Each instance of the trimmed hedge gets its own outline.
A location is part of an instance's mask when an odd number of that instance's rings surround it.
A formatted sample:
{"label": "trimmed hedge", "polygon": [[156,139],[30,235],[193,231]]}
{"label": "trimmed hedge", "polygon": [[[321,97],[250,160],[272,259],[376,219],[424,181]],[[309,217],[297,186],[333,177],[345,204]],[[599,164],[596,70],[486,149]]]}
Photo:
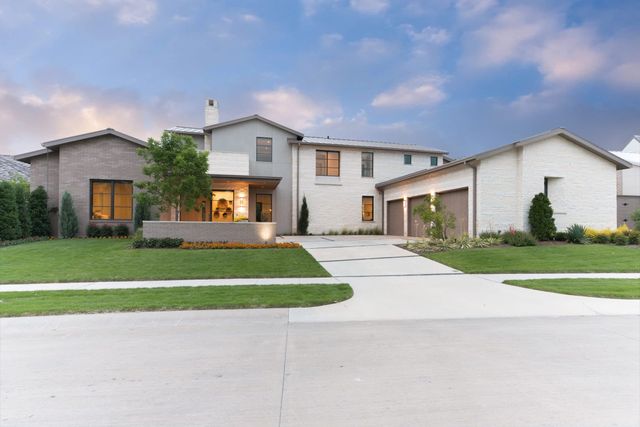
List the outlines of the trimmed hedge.
{"label": "trimmed hedge", "polygon": [[137,239],[132,242],[132,248],[138,249],[145,248],[178,248],[183,244],[183,239],[177,238],[140,238],[142,239]]}

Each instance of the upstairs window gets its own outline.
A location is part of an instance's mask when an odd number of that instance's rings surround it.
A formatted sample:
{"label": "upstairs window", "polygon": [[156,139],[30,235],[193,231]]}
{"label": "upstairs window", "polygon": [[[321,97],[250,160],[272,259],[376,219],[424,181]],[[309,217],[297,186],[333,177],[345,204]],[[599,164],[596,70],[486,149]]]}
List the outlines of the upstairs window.
{"label": "upstairs window", "polygon": [[361,177],[373,177],[373,162],[374,152],[362,152],[361,163]]}
{"label": "upstairs window", "polygon": [[268,162],[272,162],[272,138],[262,137],[258,137],[256,140],[256,161]]}
{"label": "upstairs window", "polygon": [[98,180],[91,180],[91,220],[131,220],[133,208],[133,185],[132,181]]}
{"label": "upstairs window", "polygon": [[412,155],[410,154],[404,154],[404,164],[407,165],[411,165],[412,163]]}
{"label": "upstairs window", "polygon": [[340,176],[340,152],[336,151],[332,151],[316,150],[316,176],[333,176],[337,177]]}
{"label": "upstairs window", "polygon": [[374,221],[374,196],[362,196],[362,221]]}
{"label": "upstairs window", "polygon": [[436,156],[431,156],[430,159],[430,165],[433,166],[437,166],[438,164],[438,157]]}

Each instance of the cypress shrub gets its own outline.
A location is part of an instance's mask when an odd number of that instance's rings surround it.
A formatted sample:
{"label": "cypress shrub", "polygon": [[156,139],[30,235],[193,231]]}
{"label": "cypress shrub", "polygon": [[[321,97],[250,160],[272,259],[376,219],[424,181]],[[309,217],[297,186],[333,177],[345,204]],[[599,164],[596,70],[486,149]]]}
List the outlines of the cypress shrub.
{"label": "cypress shrub", "polygon": [[553,216],[553,210],[547,195],[540,193],[534,196],[529,212],[529,222],[531,230],[531,234],[539,240],[551,240],[556,232],[555,222]]}
{"label": "cypress shrub", "polygon": [[21,237],[20,225],[17,205],[16,202],[15,187],[10,183],[3,180],[0,184],[0,240],[13,240]]}
{"label": "cypress shrub", "polygon": [[20,225],[20,238],[26,238],[31,236],[31,225],[29,209],[29,193],[28,188],[23,183],[18,182],[14,184],[16,201],[18,217]]}
{"label": "cypress shrub", "polygon": [[303,196],[303,200],[298,221],[298,234],[305,235],[308,233],[309,219],[309,212],[306,200],[306,196]]}
{"label": "cypress shrub", "polygon": [[78,232],[78,220],[73,206],[73,202],[71,196],[67,191],[63,194],[60,215],[60,230],[62,238],[72,238],[76,236]]}
{"label": "cypress shrub", "polygon": [[134,229],[136,230],[142,226],[144,220],[151,220],[151,204],[148,199],[142,194],[138,197],[136,197],[136,202],[134,216]]}
{"label": "cypress shrub", "polygon": [[48,213],[47,202],[48,197],[45,190],[41,185],[32,191],[28,201],[30,222],[31,222],[31,236],[48,236],[51,234],[51,230]]}

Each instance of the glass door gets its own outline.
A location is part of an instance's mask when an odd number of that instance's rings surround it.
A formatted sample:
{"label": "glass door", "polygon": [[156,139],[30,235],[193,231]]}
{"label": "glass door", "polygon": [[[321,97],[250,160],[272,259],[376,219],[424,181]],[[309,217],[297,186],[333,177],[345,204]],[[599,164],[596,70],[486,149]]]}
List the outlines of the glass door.
{"label": "glass door", "polygon": [[256,194],[256,222],[272,222],[272,194]]}
{"label": "glass door", "polygon": [[212,222],[233,222],[234,218],[234,190],[214,190],[212,193]]}

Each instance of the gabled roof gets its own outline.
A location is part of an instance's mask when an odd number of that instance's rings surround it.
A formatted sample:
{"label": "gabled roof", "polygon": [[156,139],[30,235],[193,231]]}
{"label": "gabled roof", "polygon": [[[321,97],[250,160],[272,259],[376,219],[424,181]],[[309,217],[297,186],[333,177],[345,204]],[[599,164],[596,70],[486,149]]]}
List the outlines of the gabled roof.
{"label": "gabled roof", "polygon": [[183,126],[173,126],[173,127],[166,129],[166,131],[171,132],[182,134],[197,135],[203,135],[204,133],[203,129],[202,128]]}
{"label": "gabled roof", "polygon": [[411,152],[422,152],[438,154],[445,154],[448,152],[433,148],[421,146],[416,144],[405,144],[390,142],[366,140],[350,139],[324,137],[304,136],[300,143],[303,145],[314,145],[338,147],[349,147],[375,149],[380,149],[400,151]]}
{"label": "gabled roof", "polygon": [[48,149],[44,148],[46,149],[41,149],[24,153],[13,156],[14,159],[20,161],[27,162],[31,159],[35,157],[40,156],[53,151]]}
{"label": "gabled roof", "polygon": [[145,147],[147,146],[146,142],[134,137],[115,130],[111,128],[107,128],[102,130],[68,137],[63,138],[42,143],[41,145],[46,148],[51,148],[68,143],[70,143],[88,139],[108,135],[112,135],[123,139],[138,145]]}
{"label": "gabled roof", "polygon": [[287,127],[278,123],[265,118],[259,115],[255,114],[253,115],[236,119],[207,126],[206,125],[203,129],[204,132],[208,132],[214,129],[233,125],[253,120],[258,120],[278,128],[302,138],[304,135],[300,132]]}
{"label": "gabled roof", "polygon": [[540,134],[486,151],[433,168],[426,169],[402,176],[376,184],[376,188],[383,188],[388,186],[405,180],[430,174],[452,167],[487,158],[514,148],[545,140],[554,136],[561,136],[568,140],[597,155],[615,164],[618,170],[631,168],[631,164],[625,160],[603,149],[583,138],[563,128],[556,128]]}
{"label": "gabled roof", "polygon": [[10,180],[16,177],[21,177],[29,180],[30,173],[30,169],[29,165],[14,159],[12,156],[6,155],[0,155],[0,181],[5,180]]}

